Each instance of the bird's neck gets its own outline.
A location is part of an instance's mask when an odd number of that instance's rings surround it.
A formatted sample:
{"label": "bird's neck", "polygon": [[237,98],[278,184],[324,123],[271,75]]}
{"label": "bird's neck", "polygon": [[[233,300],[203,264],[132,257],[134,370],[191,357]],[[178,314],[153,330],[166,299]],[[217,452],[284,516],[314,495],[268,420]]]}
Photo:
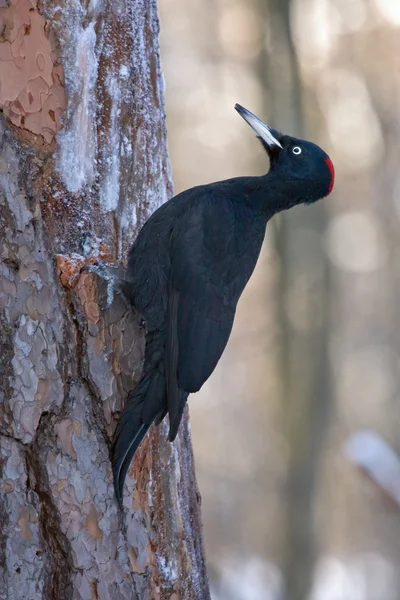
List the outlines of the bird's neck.
{"label": "bird's neck", "polygon": [[265,175],[258,177],[249,178],[247,202],[266,216],[267,220],[279,212],[289,209],[297,203],[292,197],[291,190],[277,177],[272,170]]}

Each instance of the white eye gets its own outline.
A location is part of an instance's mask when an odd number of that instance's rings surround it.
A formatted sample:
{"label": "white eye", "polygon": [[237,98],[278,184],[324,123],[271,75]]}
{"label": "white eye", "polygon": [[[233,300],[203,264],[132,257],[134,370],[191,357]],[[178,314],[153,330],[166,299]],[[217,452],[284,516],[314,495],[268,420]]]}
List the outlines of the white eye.
{"label": "white eye", "polygon": [[297,155],[301,154],[302,150],[301,147],[297,146],[293,147],[292,150],[293,154]]}

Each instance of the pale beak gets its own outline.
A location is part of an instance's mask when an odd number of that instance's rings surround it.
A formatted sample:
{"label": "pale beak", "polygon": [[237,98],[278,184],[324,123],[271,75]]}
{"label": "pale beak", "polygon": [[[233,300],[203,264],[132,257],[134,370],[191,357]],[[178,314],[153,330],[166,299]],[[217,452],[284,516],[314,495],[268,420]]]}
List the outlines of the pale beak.
{"label": "pale beak", "polygon": [[247,109],[243,107],[239,104],[235,104],[235,108],[240,115],[244,119],[267,146],[272,149],[274,146],[277,147],[282,148],[281,144],[275,136],[279,136],[279,133],[271,128],[262,121]]}

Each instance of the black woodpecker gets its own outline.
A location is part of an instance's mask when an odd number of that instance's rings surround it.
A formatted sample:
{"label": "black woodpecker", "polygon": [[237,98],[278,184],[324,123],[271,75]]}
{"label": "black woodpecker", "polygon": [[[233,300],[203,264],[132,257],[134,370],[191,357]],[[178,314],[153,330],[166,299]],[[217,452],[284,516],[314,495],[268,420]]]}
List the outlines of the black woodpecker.
{"label": "black woodpecker", "polygon": [[334,182],[334,167],[326,153],[313,143],[281,134],[269,127],[244,107],[236,104],[236,110],[257,134],[270,159],[270,170],[266,175],[241,177],[195,187],[180,193],[156,210],[142,228],[129,253],[124,293],[147,325],[145,359],[141,379],[134,391],[130,393],[115,432],[113,444],[113,470],[116,495],[121,504],[125,477],[133,456],[152,423],[158,423],[169,413],[169,441],[175,440],[188,394],[199,391],[214,370],[227,344],[234,320],[237,303],[254,269],[259,256],[268,221],[277,213],[302,203],[311,204],[331,193]]}

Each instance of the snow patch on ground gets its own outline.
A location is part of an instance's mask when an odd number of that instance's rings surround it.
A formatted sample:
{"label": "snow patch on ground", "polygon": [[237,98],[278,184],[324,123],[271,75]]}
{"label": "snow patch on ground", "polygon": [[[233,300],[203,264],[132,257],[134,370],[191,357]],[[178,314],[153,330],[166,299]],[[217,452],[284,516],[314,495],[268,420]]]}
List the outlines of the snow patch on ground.
{"label": "snow patch on ground", "polygon": [[400,458],[398,454],[394,449],[386,440],[375,431],[366,429],[356,431],[347,439],[344,445],[344,451],[348,459],[355,465],[364,469],[377,484],[381,487],[400,505]]}

